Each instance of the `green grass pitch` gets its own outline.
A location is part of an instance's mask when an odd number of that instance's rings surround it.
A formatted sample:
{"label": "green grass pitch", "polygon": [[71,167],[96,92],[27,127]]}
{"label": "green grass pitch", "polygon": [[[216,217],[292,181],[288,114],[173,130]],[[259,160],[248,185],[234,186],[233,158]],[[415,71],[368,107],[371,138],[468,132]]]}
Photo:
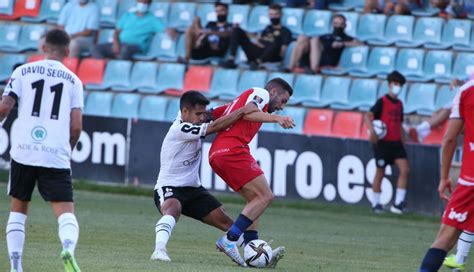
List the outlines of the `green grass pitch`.
{"label": "green grass pitch", "polygon": [[[323,204],[286,202],[278,199],[267,211],[261,221],[260,235],[263,240],[274,240],[274,246],[283,245],[287,247],[287,254],[277,267],[276,271],[416,271],[425,252],[434,238],[439,225],[439,220],[435,218],[412,216],[373,215],[365,208]],[[222,234],[218,230],[193,220],[183,217],[176,226],[167,249],[173,262],[169,263],[153,262],[149,260],[154,244],[154,226],[159,216],[154,206],[152,197],[146,196],[126,195],[76,190],[76,211],[80,226],[80,240],[75,254],[82,271],[244,271],[235,265],[224,255],[215,250],[214,242]],[[57,224],[47,203],[43,202],[36,194],[30,207],[30,214],[27,221],[24,261],[25,271],[62,271],[63,267],[59,257],[60,245],[57,235]],[[5,231],[0,232],[0,271],[8,271],[9,265],[5,240]],[[238,198],[226,196],[222,198],[230,215],[234,217],[238,214],[242,206]],[[9,200],[4,194],[0,199],[0,226],[4,228],[8,214]],[[474,270],[474,260],[469,260],[467,270]],[[5,184],[0,184],[0,190],[5,191]]]}

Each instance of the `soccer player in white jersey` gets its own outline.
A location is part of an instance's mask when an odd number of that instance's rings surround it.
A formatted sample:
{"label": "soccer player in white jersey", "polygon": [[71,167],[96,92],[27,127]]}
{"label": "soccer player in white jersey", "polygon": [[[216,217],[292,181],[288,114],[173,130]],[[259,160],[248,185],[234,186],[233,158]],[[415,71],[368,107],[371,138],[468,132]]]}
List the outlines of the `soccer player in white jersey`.
{"label": "soccer player in white jersey", "polygon": [[62,64],[62,60],[69,55],[69,47],[70,39],[67,33],[62,30],[55,29],[47,32],[42,49],[47,57],[43,60],[22,65],[15,69],[5,89],[0,105],[0,122],[7,116],[14,106],[18,103],[18,116],[11,129],[11,166],[8,187],[8,193],[11,197],[11,208],[6,229],[6,237],[11,266],[11,271],[22,272],[22,256],[25,239],[25,226],[29,204],[36,182],[40,194],[44,200],[50,202],[59,225],[59,236],[63,249],[61,256],[64,263],[65,271],[80,271],[74,257],[74,251],[78,240],[79,232],[78,222],[74,214],[73,194],[70,164],[71,154],[79,138],[82,128],[83,87],[79,78]]}
{"label": "soccer player in white jersey", "polygon": [[160,170],[155,189],[155,204],[162,216],[155,226],[156,238],[155,249],[151,257],[152,260],[171,261],[167,253],[166,246],[172,231],[181,214],[183,214],[224,231],[228,229],[233,223],[232,219],[225,213],[221,203],[202,186],[199,177],[199,170],[201,158],[202,139],[208,135],[223,130],[227,128],[246,114],[251,113],[257,110],[256,105],[249,105],[233,113],[209,123],[209,113],[205,110],[210,101],[197,91],[187,91],[180,99],[180,113],[171,126],[162,144],[160,159]]}

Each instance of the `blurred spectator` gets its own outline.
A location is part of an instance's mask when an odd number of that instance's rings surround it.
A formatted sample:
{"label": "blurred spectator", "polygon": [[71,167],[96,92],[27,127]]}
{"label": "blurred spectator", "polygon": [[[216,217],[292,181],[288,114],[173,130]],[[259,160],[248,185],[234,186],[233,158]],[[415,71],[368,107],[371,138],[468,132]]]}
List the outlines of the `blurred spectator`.
{"label": "blurred spectator", "polygon": [[64,30],[69,34],[71,39],[70,48],[70,57],[79,57],[81,52],[90,50],[90,49],[94,42],[96,32],[99,28],[99,9],[96,3],[85,0],[79,0],[77,1],[72,1],[67,3],[61,11],[58,21],[58,27]]}
{"label": "blurred spectator", "polygon": [[184,60],[180,59],[186,63],[188,63],[190,58],[195,59],[205,59],[211,57],[223,57],[226,53],[229,46],[230,38],[232,31],[232,24],[227,23],[228,9],[228,5],[223,3],[215,3],[215,10],[217,18],[217,22],[208,22],[205,28],[201,28],[200,17],[195,18],[192,25],[186,30],[186,55]]}
{"label": "blurred spectator", "polygon": [[290,30],[281,24],[282,8],[279,4],[272,4],[269,8],[269,16],[271,24],[264,29],[257,39],[251,41],[248,34],[239,27],[235,27],[232,32],[230,42],[230,57],[225,61],[220,62],[222,67],[229,68],[236,68],[235,59],[239,45],[242,46],[252,70],[256,68],[262,63],[267,62],[280,62],[284,56],[288,46],[292,39],[292,35]]}
{"label": "blurred spectator", "polygon": [[308,58],[309,60],[310,72],[318,73],[320,67],[333,67],[337,66],[341,55],[344,48],[347,47],[361,45],[361,43],[345,33],[346,19],[343,15],[335,15],[332,20],[333,32],[319,37],[309,37],[302,35],[298,37],[296,45],[293,49],[288,69],[293,71],[301,62],[305,67],[308,63]]}
{"label": "blurred spectator", "polygon": [[286,6],[289,7],[294,7],[307,6],[311,8],[319,9],[321,10],[326,9],[328,0],[287,0],[286,2]]}
{"label": "blurred spectator", "polygon": [[411,1],[409,0],[365,0],[364,12],[368,13],[377,12],[375,13],[382,12],[387,15],[392,14],[410,14],[410,12],[409,5]]}
{"label": "blurred spectator", "polygon": [[431,0],[431,5],[439,9],[440,10],[439,15],[441,17],[447,19],[454,18],[458,18],[462,19],[467,18],[467,13],[465,3],[463,0]]}
{"label": "blurred spectator", "polygon": [[123,15],[120,19],[117,25],[112,43],[99,44],[94,47],[91,53],[94,58],[106,58],[131,59],[134,53],[145,53],[148,49],[155,33],[164,31],[165,28],[163,23],[151,13],[149,12],[149,8],[151,0],[137,0],[135,8]]}

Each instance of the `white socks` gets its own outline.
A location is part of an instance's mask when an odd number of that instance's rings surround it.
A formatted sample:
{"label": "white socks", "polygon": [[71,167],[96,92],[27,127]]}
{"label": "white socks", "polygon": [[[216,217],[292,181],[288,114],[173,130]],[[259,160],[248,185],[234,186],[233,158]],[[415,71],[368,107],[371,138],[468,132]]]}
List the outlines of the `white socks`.
{"label": "white socks", "polygon": [[380,199],[381,193],[379,192],[373,192],[372,195],[373,198],[372,203],[372,207],[374,207],[379,204],[380,204]]}
{"label": "white socks", "polygon": [[77,220],[74,214],[70,213],[64,213],[58,217],[58,225],[59,223],[58,233],[64,250],[68,250],[73,256],[78,239],[79,235],[79,228]]}
{"label": "white socks", "polygon": [[398,205],[405,200],[406,193],[406,189],[401,189],[397,188],[396,193],[395,201],[395,205]]}
{"label": "white socks", "polygon": [[419,138],[422,140],[428,136],[428,135],[431,131],[431,126],[427,121],[423,121],[423,122],[416,126],[416,130]]}
{"label": "white socks", "polygon": [[6,228],[6,236],[8,251],[10,258],[11,268],[19,272],[22,272],[22,258],[23,250],[25,239],[25,224],[27,216],[25,214],[14,212],[10,212],[10,213]]}
{"label": "white socks", "polygon": [[464,264],[469,253],[472,243],[474,239],[474,233],[463,231],[460,236],[457,243],[456,262],[459,264]]}
{"label": "white socks", "polygon": [[165,249],[169,239],[171,235],[171,233],[176,223],[176,221],[173,216],[169,215],[164,215],[157,223],[155,229],[156,234],[155,247],[155,251],[161,249]]}

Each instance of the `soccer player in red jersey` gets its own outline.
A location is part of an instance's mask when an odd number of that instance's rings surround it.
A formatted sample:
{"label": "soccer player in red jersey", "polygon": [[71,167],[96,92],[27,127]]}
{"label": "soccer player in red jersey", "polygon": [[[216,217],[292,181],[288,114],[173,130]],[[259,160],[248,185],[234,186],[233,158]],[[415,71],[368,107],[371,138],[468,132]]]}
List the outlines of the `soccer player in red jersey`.
{"label": "soccer player in red jersey", "polygon": [[[448,251],[452,248],[463,230],[474,232],[474,126],[474,81],[470,81],[461,87],[460,91],[454,100],[447,131],[444,137],[442,147],[441,178],[438,189],[439,194],[441,199],[449,201],[442,218],[442,223],[435,241],[427,252],[423,260],[419,272],[425,272],[438,271],[442,264]],[[456,187],[452,195],[448,196],[445,191],[451,192],[451,182],[449,178],[449,172],[453,156],[456,146],[456,140],[464,127],[464,134],[463,153],[461,171]]]}
{"label": "soccer player in red jersey", "polygon": [[[241,213],[224,236],[215,243],[217,247],[239,265],[246,266],[238,250],[237,241],[243,233],[244,243],[258,238],[257,228],[258,219],[273,200],[274,196],[262,171],[257,162],[252,156],[248,145],[257,133],[263,123],[277,123],[286,130],[294,127],[294,122],[291,117],[272,115],[272,112],[283,109],[293,92],[292,87],[287,82],[280,78],[276,78],[269,81],[264,88],[252,88],[244,92],[232,102],[216,109],[212,112],[214,119],[227,115],[250,103],[254,103],[259,110],[245,116],[227,129],[218,133],[209,152],[209,161],[212,168],[232,189],[240,194],[247,202]],[[285,250],[280,246],[277,253],[282,254]],[[279,258],[273,258],[275,263],[270,265],[275,265]]]}

